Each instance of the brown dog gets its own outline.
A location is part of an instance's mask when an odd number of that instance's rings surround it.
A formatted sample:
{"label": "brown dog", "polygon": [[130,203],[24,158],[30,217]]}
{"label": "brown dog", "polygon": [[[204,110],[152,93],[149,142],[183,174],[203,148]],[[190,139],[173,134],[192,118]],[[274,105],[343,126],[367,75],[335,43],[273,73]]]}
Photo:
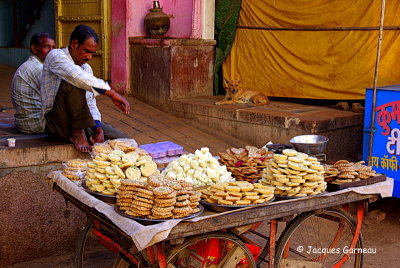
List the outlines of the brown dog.
{"label": "brown dog", "polygon": [[256,106],[265,105],[270,102],[267,96],[260,92],[248,89],[241,88],[239,85],[242,82],[239,80],[225,80],[228,86],[223,88],[226,90],[226,95],[224,99],[215,103],[216,105],[229,104],[244,104],[246,103],[251,105],[249,106]]}

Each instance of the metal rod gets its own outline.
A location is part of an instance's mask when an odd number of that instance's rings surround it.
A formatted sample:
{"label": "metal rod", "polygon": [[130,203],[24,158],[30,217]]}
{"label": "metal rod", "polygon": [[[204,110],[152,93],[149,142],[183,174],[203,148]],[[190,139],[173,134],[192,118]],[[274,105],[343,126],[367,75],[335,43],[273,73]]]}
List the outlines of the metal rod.
{"label": "metal rod", "polygon": [[277,222],[274,218],[273,220],[270,220],[270,232],[269,239],[270,237],[269,246],[269,262],[268,267],[270,268],[274,268],[275,266],[275,252],[276,242],[277,226]]}
{"label": "metal rod", "polygon": [[[238,25],[237,28],[243,29],[258,30],[279,31],[370,31],[381,30],[381,27],[328,27],[306,28],[294,28],[286,27],[286,28],[268,27],[245,26],[244,26]],[[383,26],[383,30],[400,30],[400,26]]]}
{"label": "metal rod", "polygon": [[371,122],[370,131],[371,129],[369,140],[369,147],[368,158],[367,160],[369,164],[370,160],[370,159],[372,155],[373,141],[375,130],[375,126],[376,94],[376,89],[378,80],[379,68],[381,52],[382,42],[383,30],[385,7],[385,1],[387,0],[382,0],[381,5],[380,26],[378,38],[378,45],[376,57],[375,72],[374,71],[373,93],[372,101],[371,118]]}

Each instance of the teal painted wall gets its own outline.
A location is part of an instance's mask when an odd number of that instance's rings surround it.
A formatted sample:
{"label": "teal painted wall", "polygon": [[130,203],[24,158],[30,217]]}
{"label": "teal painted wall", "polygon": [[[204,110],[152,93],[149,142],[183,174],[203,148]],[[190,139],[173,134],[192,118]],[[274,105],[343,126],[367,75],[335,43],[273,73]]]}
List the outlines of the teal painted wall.
{"label": "teal painted wall", "polygon": [[[29,46],[30,39],[33,34],[39,32],[47,32],[55,38],[55,29],[54,0],[47,0],[42,7],[40,19],[31,27],[26,37],[22,43],[22,48],[9,47],[12,43],[12,17],[11,0],[0,0],[0,16],[1,20],[0,25],[0,64],[11,65],[9,66],[17,67],[23,63],[30,55]],[[10,23],[7,26],[7,23],[3,23],[3,18],[9,18]],[[7,46],[1,44],[4,43],[9,42]]]}
{"label": "teal painted wall", "polygon": [[11,0],[0,0],[0,47],[7,47],[11,46],[13,41],[12,38],[12,9]]}

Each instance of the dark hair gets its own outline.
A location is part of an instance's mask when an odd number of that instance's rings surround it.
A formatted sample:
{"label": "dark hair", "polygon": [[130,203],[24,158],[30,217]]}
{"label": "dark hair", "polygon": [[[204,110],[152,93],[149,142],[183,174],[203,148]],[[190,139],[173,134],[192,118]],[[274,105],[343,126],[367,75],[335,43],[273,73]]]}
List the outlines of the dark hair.
{"label": "dark hair", "polygon": [[94,38],[94,40],[97,44],[99,41],[99,39],[97,34],[91,27],[84,25],[78,25],[78,27],[77,25],[72,33],[71,32],[70,38],[70,42],[71,44],[72,40],[77,40],[79,46],[83,43],[88,39],[90,38]]}
{"label": "dark hair", "polygon": [[[42,42],[42,38],[48,38],[54,40],[50,35],[49,33],[44,32],[42,33],[37,33],[33,34],[30,40],[30,48],[32,45],[39,46],[40,46]],[[30,49],[31,53],[33,53],[32,49]]]}

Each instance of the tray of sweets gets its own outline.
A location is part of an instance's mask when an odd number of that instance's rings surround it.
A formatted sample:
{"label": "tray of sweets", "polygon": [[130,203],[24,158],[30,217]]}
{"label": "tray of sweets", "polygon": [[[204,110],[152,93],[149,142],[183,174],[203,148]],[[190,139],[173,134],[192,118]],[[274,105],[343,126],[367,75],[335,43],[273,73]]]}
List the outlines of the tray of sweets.
{"label": "tray of sweets", "polygon": [[[136,217],[132,216],[125,213],[121,210],[115,204],[114,209],[119,215],[135,220],[136,221],[137,221],[143,225],[150,225],[155,224],[169,220],[173,220],[173,218],[159,219],[155,219]],[[199,205],[199,211],[193,214],[189,215],[185,217],[180,218],[176,218],[176,219],[185,220],[190,219],[196,217],[200,215],[204,212],[204,207],[201,205]]]}
{"label": "tray of sweets", "polygon": [[117,199],[116,195],[108,195],[97,192],[91,190],[86,186],[85,181],[82,181],[82,186],[85,191],[95,197],[107,203],[114,204],[116,203]]}
{"label": "tray of sweets", "polygon": [[367,178],[369,179],[363,179],[356,181],[346,183],[342,183],[328,182],[327,185],[327,191],[337,191],[352,187],[356,187],[374,184],[380,182],[385,181],[386,179],[386,175],[378,175],[378,176]]}

